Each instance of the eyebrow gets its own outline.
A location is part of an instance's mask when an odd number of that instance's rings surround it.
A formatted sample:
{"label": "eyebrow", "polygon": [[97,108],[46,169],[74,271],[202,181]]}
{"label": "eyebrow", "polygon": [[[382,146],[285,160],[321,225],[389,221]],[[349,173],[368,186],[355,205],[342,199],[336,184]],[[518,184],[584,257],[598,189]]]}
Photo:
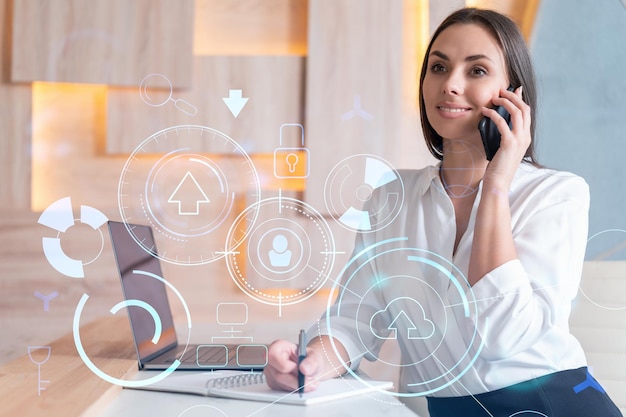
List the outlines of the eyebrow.
{"label": "eyebrow", "polygon": [[[483,54],[474,54],[476,55],[471,55],[466,57],[465,60],[467,62],[475,61],[481,59],[486,59],[490,61],[494,61],[492,59],[487,56]],[[446,61],[450,60],[448,56],[441,52],[442,51],[434,50],[436,51],[432,51],[430,55],[434,55]]]}

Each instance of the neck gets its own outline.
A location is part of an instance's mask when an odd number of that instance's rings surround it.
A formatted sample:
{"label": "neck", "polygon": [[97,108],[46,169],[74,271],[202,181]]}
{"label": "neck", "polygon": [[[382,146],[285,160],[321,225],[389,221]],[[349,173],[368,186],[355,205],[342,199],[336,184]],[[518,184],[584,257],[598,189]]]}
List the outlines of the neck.
{"label": "neck", "polygon": [[475,146],[466,142],[454,143],[447,141],[449,143],[444,143],[444,157],[441,164],[440,177],[449,196],[455,198],[474,196],[483,177],[488,163],[481,148],[479,151]]}

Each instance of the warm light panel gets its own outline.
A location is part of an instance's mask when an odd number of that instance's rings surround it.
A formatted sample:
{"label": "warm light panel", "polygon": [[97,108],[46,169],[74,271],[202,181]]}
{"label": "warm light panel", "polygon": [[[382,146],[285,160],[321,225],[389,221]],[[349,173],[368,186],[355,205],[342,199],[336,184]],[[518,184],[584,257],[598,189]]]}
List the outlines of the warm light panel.
{"label": "warm light panel", "polygon": [[540,0],[466,0],[466,6],[470,7],[474,7],[494,10],[506,15],[516,22],[527,42],[529,41],[534,25],[536,15]]}
{"label": "warm light panel", "polygon": [[[89,165],[89,161],[95,158],[98,141],[104,137],[104,123],[106,104],[106,85],[52,83],[34,82],[32,86],[32,177],[31,199],[32,211],[42,211],[52,202],[67,195],[68,185],[88,181],[89,177],[97,178],[96,166]],[[75,188],[72,193],[80,194],[81,190],[89,184]]]}

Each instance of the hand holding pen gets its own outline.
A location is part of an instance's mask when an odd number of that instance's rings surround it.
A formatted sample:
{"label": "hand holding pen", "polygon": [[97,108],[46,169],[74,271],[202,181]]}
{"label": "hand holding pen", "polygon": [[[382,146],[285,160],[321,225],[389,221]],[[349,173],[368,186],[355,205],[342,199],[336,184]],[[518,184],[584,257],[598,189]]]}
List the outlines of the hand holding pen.
{"label": "hand holding pen", "polygon": [[331,362],[323,347],[324,343],[328,346],[330,342],[327,336],[315,337],[311,339],[307,346],[304,330],[298,336],[298,342],[281,339],[271,343],[268,350],[268,362],[264,369],[264,373],[268,385],[271,389],[302,393],[315,391],[323,380],[335,377],[344,369],[346,363],[349,364],[348,356],[340,342],[334,342],[341,355],[336,361]]}
{"label": "hand holding pen", "polygon": [[297,368],[298,386],[298,392],[301,398],[304,391],[304,385],[305,377],[300,368],[301,363],[306,357],[305,330],[300,330],[298,341],[298,359],[297,364],[298,370]]}

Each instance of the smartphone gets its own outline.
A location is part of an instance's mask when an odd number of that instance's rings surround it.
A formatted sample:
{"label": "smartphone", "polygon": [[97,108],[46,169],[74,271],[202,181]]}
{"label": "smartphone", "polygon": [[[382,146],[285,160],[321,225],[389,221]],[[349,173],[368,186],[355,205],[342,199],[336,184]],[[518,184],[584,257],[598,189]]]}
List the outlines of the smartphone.
{"label": "smartphone", "polygon": [[[485,151],[487,160],[491,161],[493,157],[499,148],[500,147],[501,135],[493,121],[487,117],[483,117],[477,126],[480,133]],[[509,112],[502,106],[495,106],[493,109],[502,117],[503,117],[509,126],[509,128],[512,128]],[[514,87],[509,85],[508,91],[514,91]]]}

